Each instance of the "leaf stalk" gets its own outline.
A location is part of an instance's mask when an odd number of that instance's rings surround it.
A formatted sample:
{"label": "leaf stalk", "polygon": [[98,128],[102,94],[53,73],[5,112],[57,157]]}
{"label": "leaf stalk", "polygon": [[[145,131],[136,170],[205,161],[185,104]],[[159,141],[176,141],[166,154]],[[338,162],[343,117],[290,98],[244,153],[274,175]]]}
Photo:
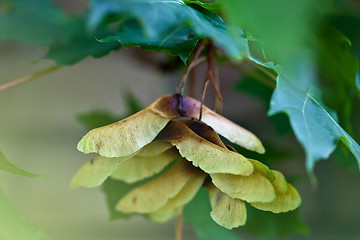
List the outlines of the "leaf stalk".
{"label": "leaf stalk", "polygon": [[56,65],[42,70],[31,75],[24,77],[18,79],[2,85],[0,87],[0,92],[3,91],[4,91],[17,86],[28,82],[41,77],[57,70],[63,67],[61,66]]}

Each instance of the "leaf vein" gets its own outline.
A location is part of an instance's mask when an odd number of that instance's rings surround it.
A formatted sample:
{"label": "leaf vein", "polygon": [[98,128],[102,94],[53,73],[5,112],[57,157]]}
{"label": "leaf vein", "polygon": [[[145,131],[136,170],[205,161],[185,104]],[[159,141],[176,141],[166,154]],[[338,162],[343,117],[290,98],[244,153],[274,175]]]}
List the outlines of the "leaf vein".
{"label": "leaf vein", "polygon": [[309,128],[308,122],[306,116],[305,108],[306,108],[308,98],[309,98],[308,94],[306,94],[306,96],[301,112],[302,110],[303,119],[304,117],[304,122],[306,130],[307,136],[308,136],[308,140],[310,144],[309,146],[312,146],[312,142],[313,142],[312,136]]}

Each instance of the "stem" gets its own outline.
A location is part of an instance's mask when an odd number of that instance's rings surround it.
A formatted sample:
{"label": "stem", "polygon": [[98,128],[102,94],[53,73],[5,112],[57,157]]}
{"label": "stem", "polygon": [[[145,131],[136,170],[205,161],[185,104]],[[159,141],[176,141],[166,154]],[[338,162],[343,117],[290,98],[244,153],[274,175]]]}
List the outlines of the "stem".
{"label": "stem", "polygon": [[211,79],[207,78],[206,79],[204,83],[202,94],[201,99],[201,104],[200,108],[199,119],[197,120],[201,121],[202,118],[203,104],[205,96],[205,94],[208,84],[210,80]]}
{"label": "stem", "polygon": [[197,50],[193,59],[185,72],[180,80],[176,89],[176,92],[180,92],[181,94],[183,93],[185,84],[188,76],[191,70],[198,65],[204,61],[205,59],[204,57],[200,58],[199,57],[204,47],[204,46],[202,43]]}
{"label": "stem", "polygon": [[50,67],[33,74],[10,82],[0,86],[0,92],[14,87],[25,83],[30,81],[36,79],[61,68],[63,66],[52,66]]}
{"label": "stem", "polygon": [[219,106],[219,113],[222,114],[223,107],[222,104],[223,99],[221,93],[220,89],[220,85],[219,72],[217,63],[215,59],[214,59],[213,63],[214,67],[213,74],[214,72],[214,78],[212,78],[212,82],[215,89],[216,95],[214,110],[216,111]]}
{"label": "stem", "polygon": [[176,221],[176,225],[175,240],[182,240],[183,234],[183,212],[181,212],[178,216]]}
{"label": "stem", "polygon": [[205,61],[207,59],[204,57],[202,57],[192,62],[189,66],[179,82],[177,88],[176,87],[176,92],[180,92],[181,94],[183,93],[185,84],[188,76],[191,70],[195,68],[198,65]]}
{"label": "stem", "polygon": [[200,108],[199,119],[197,120],[201,121],[203,108],[203,104],[207,87],[211,79],[213,79],[213,72],[214,60],[214,56],[213,51],[214,47],[212,43],[210,41],[209,48],[207,55],[208,63],[208,68],[205,81],[204,84],[201,97],[201,104]]}

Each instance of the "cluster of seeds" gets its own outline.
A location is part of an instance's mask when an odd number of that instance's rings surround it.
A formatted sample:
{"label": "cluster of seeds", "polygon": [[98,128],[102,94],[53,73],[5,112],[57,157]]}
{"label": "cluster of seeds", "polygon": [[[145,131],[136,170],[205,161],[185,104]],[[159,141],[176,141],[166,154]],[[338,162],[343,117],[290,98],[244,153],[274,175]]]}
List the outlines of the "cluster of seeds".
{"label": "cluster of seeds", "polygon": [[261,153],[265,151],[260,141],[254,134],[203,106],[201,121],[195,119],[199,116],[200,102],[192,98],[178,94],[163,96],[143,110],[123,120],[100,128],[94,129],[85,135],[78,145],[78,149],[85,153],[98,153],[96,157],[83,165],[74,177],[71,183],[72,189],[79,186],[88,187],[94,187],[100,185],[109,177],[131,183],[151,177],[170,165],[170,169],[158,177],[132,190],[120,199],[117,205],[117,210],[126,213],[136,213],[143,214],[155,221],[164,222],[180,214],[184,206],[194,198],[198,190],[203,186],[207,188],[212,208],[210,215],[217,224],[229,229],[246,224],[246,212],[245,201],[255,208],[276,213],[291,211],[298,207],[301,203],[301,199],[295,188],[287,182],[282,173],[272,170],[257,160],[249,159],[238,153],[230,146],[224,144],[218,134],[222,135],[230,141],[247,149]]}

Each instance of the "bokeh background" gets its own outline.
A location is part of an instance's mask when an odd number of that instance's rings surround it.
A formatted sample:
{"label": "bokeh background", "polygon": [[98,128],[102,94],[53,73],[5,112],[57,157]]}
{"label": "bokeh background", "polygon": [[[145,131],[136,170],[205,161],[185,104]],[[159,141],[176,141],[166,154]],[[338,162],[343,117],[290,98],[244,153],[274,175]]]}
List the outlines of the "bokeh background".
{"label": "bokeh background", "polygon": [[[121,50],[100,59],[88,59],[73,66],[64,68],[32,82],[0,93],[0,147],[9,160],[21,167],[32,172],[44,174],[47,178],[28,178],[1,172],[0,179],[5,192],[12,203],[33,223],[41,227],[51,239],[61,240],[106,239],[173,239],[175,222],[159,224],[149,222],[140,217],[110,222],[104,198],[99,188],[70,190],[68,186],[72,177],[77,170],[89,157],[76,150],[76,144],[86,131],[76,119],[77,115],[93,109],[105,109],[119,115],[125,112],[124,100],[121,95],[130,90],[145,106],[158,97],[172,92],[181,74],[162,74],[152,68],[137,61],[130,50]],[[295,173],[303,178],[296,184],[303,199],[301,214],[313,232],[308,236],[292,236],[287,239],[357,239],[360,235],[358,220],[360,216],[360,190],[360,176],[358,172],[342,168],[333,160],[322,161],[317,164],[315,172],[318,179],[318,187],[312,186],[307,179],[304,166],[304,153],[292,135],[275,139],[285,151],[295,151],[291,160],[278,163],[277,168],[290,175]],[[270,125],[264,125],[265,114],[264,107],[255,97],[233,91],[238,76],[225,67],[221,71],[225,107],[224,115],[244,125],[265,140],[272,130]],[[43,51],[32,47],[7,43],[1,43],[0,48],[1,53],[0,62],[0,84],[25,76],[50,65],[52,62],[42,61],[36,64],[29,64],[29,62],[42,56]],[[185,239],[197,239],[191,227],[185,225]],[[201,67],[198,71],[201,76]]]}
{"label": "bokeh background", "polygon": [[[110,222],[104,197],[99,188],[70,190],[68,186],[72,177],[78,169],[89,157],[77,151],[76,144],[86,132],[82,125],[77,121],[77,115],[95,109],[109,110],[115,114],[121,115],[126,111],[122,95],[130,91],[145,107],[160,96],[173,92],[182,72],[164,73],[150,65],[138,60],[143,56],[145,59],[148,54],[130,49],[114,52],[105,57],[98,59],[89,58],[73,66],[66,67],[34,81],[0,93],[0,147],[9,160],[28,171],[45,175],[47,178],[26,178],[0,171],[0,182],[9,200],[33,223],[41,227],[50,239],[61,240],[164,239],[173,239],[175,222],[160,224],[149,222],[140,217]],[[222,66],[220,73],[224,99],[224,115],[248,128],[265,141],[277,143],[279,149],[292,154],[286,156],[289,161],[275,161],[274,166],[285,173],[297,178],[296,185],[302,197],[301,215],[312,231],[308,236],[289,236],[284,239],[360,239],[359,221],[360,217],[360,173],[353,169],[341,166],[334,160],[319,161],[314,170],[318,180],[318,186],[311,185],[305,172],[305,154],[293,135],[283,135],[276,139],[270,139],[276,129],[270,124],[266,115],[266,108],[259,99],[235,89],[242,76],[226,66]],[[36,64],[32,62],[45,54],[45,49],[12,43],[2,42],[0,46],[0,85],[43,69],[51,65],[51,61],[42,60]],[[73,3],[69,1],[62,1],[63,6],[76,12],[83,7],[83,3]],[[191,227],[184,225],[184,239],[197,239]],[[243,233],[244,239],[258,239],[247,233]],[[197,77],[201,79],[204,68],[199,68]],[[210,90],[208,99],[212,99]]]}

